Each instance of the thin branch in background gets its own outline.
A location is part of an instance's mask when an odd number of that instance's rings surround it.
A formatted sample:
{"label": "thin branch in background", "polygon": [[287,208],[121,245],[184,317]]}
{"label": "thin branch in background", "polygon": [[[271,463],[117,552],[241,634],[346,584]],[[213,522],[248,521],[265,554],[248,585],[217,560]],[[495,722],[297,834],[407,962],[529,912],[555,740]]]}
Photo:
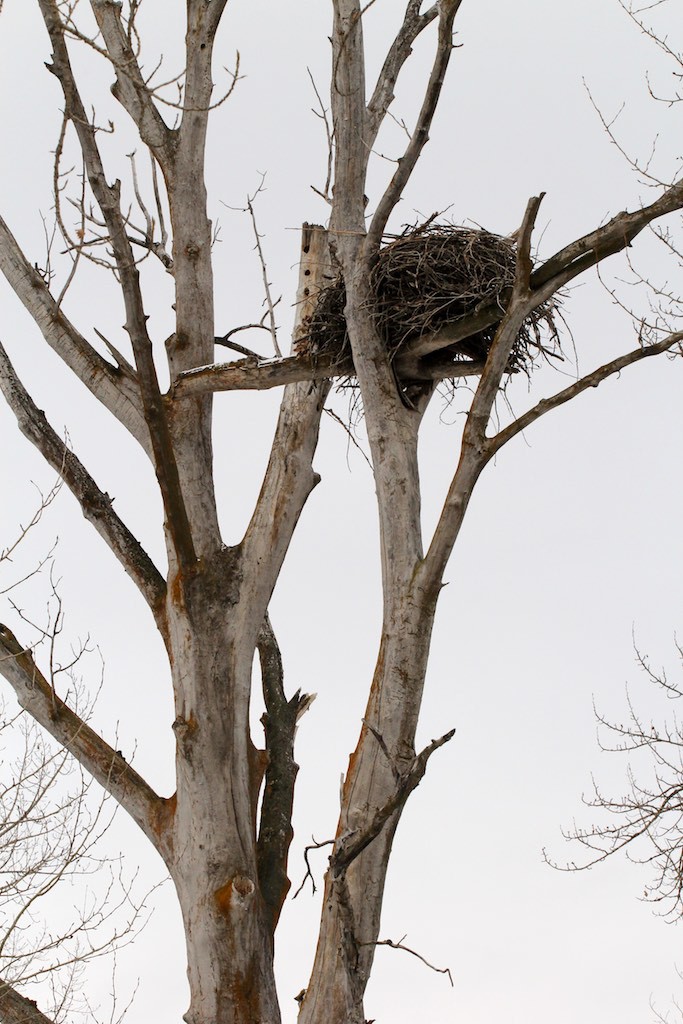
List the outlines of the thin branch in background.
{"label": "thin branch in background", "polygon": [[16,537],[7,547],[0,549],[0,562],[7,561],[12,561],[12,556],[27,535],[41,520],[45,511],[49,508],[61,490],[63,481],[59,475],[46,495],[37,487],[39,499],[38,505],[29,521],[25,525],[19,524],[19,531]]}
{"label": "thin branch in background", "polygon": [[631,168],[635,171],[643,185],[647,187],[664,188],[668,184],[649,170],[656,155],[658,136],[653,139],[650,152],[645,162],[632,157],[623,144],[617,137],[614,127],[625,107],[623,103],[615,115],[611,119],[606,118],[584,79],[584,87],[587,93],[589,100],[599,119],[603,129],[612,143]]}
{"label": "thin branch in background", "polygon": [[451,986],[454,987],[454,984],[451,972],[449,968],[439,968],[430,963],[426,958],[416,951],[404,944],[404,941],[407,936],[404,935],[400,940],[396,941],[390,939],[380,940],[371,943],[359,942],[358,946],[386,946],[390,948],[405,951],[412,955],[418,959],[434,972],[447,975]]}
{"label": "thin branch in background", "polygon": [[251,219],[255,240],[255,244],[261,266],[269,324],[274,350],[278,358],[283,358],[277,339],[277,327],[275,319],[275,306],[280,300],[273,302],[266,264],[261,242],[261,237],[259,233],[253,203],[256,197],[263,189],[263,178],[261,184],[253,196],[247,198],[247,209]]}
{"label": "thin branch in background", "polygon": [[[326,406],[323,412],[340,425],[345,432],[350,443],[353,444],[363,457],[372,472],[372,464],[368,456],[361,445],[355,437],[351,428],[348,424],[344,422],[338,414]],[[348,456],[347,458],[347,466],[348,464]]]}
{"label": "thin branch in background", "polygon": [[329,204],[332,202],[330,191],[333,169],[334,153],[334,134],[328,115],[329,113],[323,102],[310,68],[307,67],[307,72],[319,106],[319,111],[312,107],[312,111],[315,116],[322,120],[324,126],[327,143],[327,163],[325,183],[323,189],[320,190],[311,185],[312,190]]}
{"label": "thin branch in background", "polygon": [[275,353],[278,359],[282,359],[282,355],[277,338],[277,326],[275,320],[275,308],[282,299],[273,301],[266,263],[261,242],[262,237],[259,233],[253,204],[260,193],[264,191],[265,175],[261,175],[261,181],[255,192],[247,197],[245,207],[234,207],[224,203],[227,208],[236,212],[249,214],[255,241],[255,248],[258,254],[264,287],[266,311],[259,326],[263,326],[265,321],[268,320],[268,330],[271,336]]}
{"label": "thin branch in background", "polygon": [[[626,698],[626,714],[622,721],[615,721],[596,711],[601,751],[630,757],[625,770],[629,788],[623,796],[609,797],[594,780],[592,797],[583,799],[586,806],[609,815],[588,826],[574,826],[563,832],[565,839],[577,842],[588,852],[586,859],[579,863],[558,864],[544,853],[546,861],[556,868],[565,871],[582,871],[604,861],[623,850],[633,862],[647,865],[654,873],[644,890],[644,899],[663,905],[663,914],[674,921],[683,915],[683,728],[676,716],[668,715],[660,725],[649,710],[644,714],[639,712],[627,689]],[[668,700],[683,698],[683,686],[672,682],[663,671],[653,670],[649,660],[635,647],[636,660],[650,684],[661,690]],[[683,664],[683,648],[676,640],[677,655]],[[647,758],[646,773],[642,758]]]}

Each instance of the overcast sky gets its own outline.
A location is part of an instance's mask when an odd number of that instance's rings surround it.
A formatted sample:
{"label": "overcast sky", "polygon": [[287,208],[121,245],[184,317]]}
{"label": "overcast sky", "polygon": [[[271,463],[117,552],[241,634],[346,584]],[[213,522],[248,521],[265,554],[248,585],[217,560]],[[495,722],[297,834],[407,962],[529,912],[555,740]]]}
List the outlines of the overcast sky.
{"label": "overcast sky", "polygon": [[[436,754],[399,827],[388,884],[381,938],[402,938],[435,965],[451,968],[455,988],[405,953],[379,948],[365,1010],[381,1024],[588,1023],[639,1024],[683,997],[681,933],[640,900],[648,869],[616,860],[584,874],[554,872],[542,859],[580,860],[580,851],[565,845],[560,830],[591,821],[580,800],[594,774],[614,793],[625,788],[625,763],[598,751],[593,707],[622,716],[626,684],[647,718],[656,702],[634,661],[633,636],[655,664],[677,671],[673,633],[683,629],[683,488],[680,466],[683,366],[660,357],[628,371],[546,418],[504,450],[479,483],[441,596],[420,737],[424,742],[456,726],[456,739]],[[618,211],[654,198],[606,136],[588,92],[608,121],[625,105],[615,128],[632,154],[646,157],[659,134],[654,167],[664,180],[676,174],[681,110],[655,104],[647,92],[669,89],[671,68],[613,0],[465,1],[457,22],[457,51],[429,143],[393,226],[442,210],[456,223],[474,223],[505,235],[519,225],[528,197],[546,191],[535,240],[543,257]],[[300,224],[325,220],[326,207],[310,188],[325,182],[326,146],[307,69],[327,93],[330,4],[232,0],[215,61],[219,91],[239,49],[241,79],[231,100],[216,112],[209,147],[211,214],[220,229],[215,251],[217,333],[261,318],[260,271],[245,218],[234,211],[267,175],[256,209],[285,340],[291,320]],[[297,736],[299,779],[290,872],[296,887],[303,874],[302,847],[333,835],[340,778],[355,743],[377,646],[381,607],[373,484],[368,467],[337,423],[326,418],[315,464],[324,479],[307,506],[273,601],[272,616],[283,650],[288,688],[319,693]],[[59,535],[56,562],[70,637],[92,636],[107,664],[94,722],[164,795],[173,791],[172,705],[162,647],[136,593],[65,492],[33,540],[38,555]],[[1,91],[0,208],[33,262],[44,259],[42,214],[51,221],[52,156],[60,124],[58,85],[45,69],[46,37],[33,2],[6,0],[0,21]],[[161,561],[160,504],[145,460],[49,352],[4,282],[0,282],[0,336],[28,387],[57,429],[67,428],[74,448],[150,552]],[[566,363],[511,386],[508,398],[517,411],[583,372],[634,346],[633,324],[609,293],[643,313],[648,299],[621,258],[575,286],[564,298]],[[226,542],[239,538],[265,466],[279,397],[272,394],[230,394],[216,397],[217,477]],[[127,1020],[179,1022],[187,1004],[181,929],[168,886],[148,927],[119,958],[122,999],[140,975],[140,988]],[[46,489],[53,479],[3,406],[0,410],[1,546],[35,501],[31,480]],[[307,891],[286,906],[277,939],[283,1020],[291,1024],[312,963],[320,902]],[[423,431],[424,524],[429,536],[457,457],[461,408],[437,397]],[[66,298],[67,312],[92,342],[96,327],[124,350],[121,307],[106,275],[87,270]],[[92,54],[84,55],[82,84],[102,123],[113,117],[117,133],[104,141],[112,176],[125,176],[133,136],[108,91],[112,73]],[[170,76],[178,70],[184,4],[146,0],[147,65],[164,52]],[[144,271],[151,330],[160,347],[171,328],[171,287],[160,268]],[[365,16],[371,65],[375,69],[402,4],[378,0]],[[393,111],[410,124],[423,82],[431,38],[419,45]],[[633,262],[657,282],[676,283],[662,247],[646,237],[632,251]],[[121,816],[117,838],[149,884],[160,878],[160,867]],[[658,10],[675,46],[681,18],[675,2]],[[97,967],[91,981],[95,1002],[106,999],[109,970]],[[393,166],[378,155],[373,168],[373,200]],[[402,142],[398,128],[388,131],[377,148],[390,157]],[[39,581],[23,600],[43,610],[47,589]],[[348,415],[348,395],[332,400],[340,417]],[[314,862],[321,881],[326,858],[322,850]],[[95,658],[83,675],[100,680]]]}

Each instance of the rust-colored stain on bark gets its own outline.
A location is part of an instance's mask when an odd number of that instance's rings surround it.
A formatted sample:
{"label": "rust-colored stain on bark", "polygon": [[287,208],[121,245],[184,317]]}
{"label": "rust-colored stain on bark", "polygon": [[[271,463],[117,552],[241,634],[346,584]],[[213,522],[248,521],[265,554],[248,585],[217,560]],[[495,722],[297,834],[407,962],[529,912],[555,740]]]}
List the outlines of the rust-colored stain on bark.
{"label": "rust-colored stain on bark", "polygon": [[172,796],[162,801],[157,812],[151,820],[151,828],[160,840],[172,826],[177,807],[177,795],[175,792]]}
{"label": "rust-colored stain on bark", "polygon": [[227,914],[237,905],[243,905],[248,898],[252,895],[255,889],[254,883],[250,878],[240,875],[236,875],[224,885],[214,892],[214,898],[220,910],[223,914]]}
{"label": "rust-colored stain on bark", "polygon": [[172,603],[177,607],[184,607],[183,582],[181,573],[177,572],[172,578],[170,588],[170,595]]}

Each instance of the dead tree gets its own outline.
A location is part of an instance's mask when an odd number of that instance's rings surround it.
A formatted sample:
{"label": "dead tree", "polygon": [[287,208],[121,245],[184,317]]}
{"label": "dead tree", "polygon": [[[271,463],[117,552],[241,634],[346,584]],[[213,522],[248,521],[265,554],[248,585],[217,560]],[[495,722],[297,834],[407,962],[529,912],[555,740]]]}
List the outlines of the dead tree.
{"label": "dead tree", "polygon": [[[501,276],[451,316],[396,335],[391,316],[382,328],[376,305],[388,223],[426,145],[450,61],[460,0],[408,1],[375,83],[367,83],[361,0],[334,0],[330,89],[333,166],[329,226],[304,228],[294,350],[289,357],[263,360],[255,356],[216,366],[211,228],[204,182],[205,145],[213,98],[212,54],[226,0],[188,0],[185,65],[171,125],[164,117],[167,106],[141,68],[135,20],[139,4],[90,0],[99,35],[85,40],[74,3],[37,0],[53,48],[50,69],[63,93],[64,131],[76,137],[84,168],[80,229],[71,238],[59,214],[61,177],[56,173],[58,222],[74,261],[93,258],[114,271],[123,303],[131,359],[109,345],[103,356],[67,315],[65,305],[0,219],[0,268],[50,346],[149,456],[162,499],[168,571],[161,573],[76,453],[65,448],[0,348],[0,385],[21,429],[58,473],[144,598],[167,650],[175,705],[176,791],[162,796],[52,691],[36,660],[7,626],[0,630],[1,669],[23,706],[130,815],[161,856],[173,881],[185,927],[191,1003],[184,1017],[188,1024],[276,1024],[280,1017],[273,973],[274,932],[289,887],[287,864],[296,766],[293,759],[294,727],[310,698],[284,696],[279,648],[268,618],[269,602],[304,505],[319,479],[312,466],[321,416],[333,379],[352,377],[358,389],[369,440],[380,529],[383,617],[379,652],[358,741],[346,772],[338,828],[326,876],[324,906],[315,964],[300,1009],[301,1024],[363,1024],[363,994],[372,966],[391,844],[403,810],[435,750],[451,738],[448,732],[418,753],[415,738],[436,607],[445,569],[480,474],[508,441],[550,411],[637,361],[679,350],[683,334],[669,331],[640,338],[632,350],[587,374],[497,430],[491,412],[507,377],[532,346],[545,348],[535,331],[559,289],[631,243],[651,222],[683,208],[683,180],[669,185],[647,206],[622,213],[535,265],[531,255],[532,234],[542,197],[530,198],[515,242],[491,238]],[[215,502],[211,431],[213,392],[285,387],[264,481],[247,529],[237,545],[223,544]],[[132,178],[144,227],[139,229],[104,163],[98,125],[82,98],[71,58],[71,46],[86,42],[109,61],[114,93],[153,159],[155,216]],[[438,381],[468,377],[473,393],[455,471],[440,518],[427,544],[422,538],[417,443],[420,424]],[[368,205],[368,166],[412,46],[423,33],[431,38],[432,64],[417,118],[387,188]],[[173,278],[175,329],[165,344],[172,387],[162,394],[137,261],[141,251],[156,256]],[[248,716],[254,652],[259,653],[266,709],[264,750],[251,735]],[[338,344],[327,345],[326,302],[343,320]]]}

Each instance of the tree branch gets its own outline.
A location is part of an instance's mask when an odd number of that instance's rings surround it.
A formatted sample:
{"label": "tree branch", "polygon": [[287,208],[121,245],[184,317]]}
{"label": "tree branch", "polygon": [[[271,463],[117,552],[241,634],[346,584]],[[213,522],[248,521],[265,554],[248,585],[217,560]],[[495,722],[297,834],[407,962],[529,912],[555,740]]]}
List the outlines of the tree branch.
{"label": "tree branch", "polygon": [[420,15],[422,0],[408,0],[403,22],[388,52],[381,70],[372,96],[368,104],[368,146],[373,145],[388,110],[394,99],[394,89],[401,70],[412,53],[412,47],[419,35],[439,15],[439,5],[435,3]]}
{"label": "tree branch", "polygon": [[47,343],[92,393],[130,432],[146,451],[150,450],[149,432],[145,423],[139,392],[134,382],[127,375],[111,365],[89,344],[64,315],[38,271],[31,266],[4,220],[0,216],[0,269],[17,296],[37,325]]}
{"label": "tree branch", "polygon": [[257,860],[260,890],[270,917],[271,928],[274,933],[284,901],[291,885],[287,872],[288,851],[293,837],[293,831],[291,823],[295,782],[299,767],[294,760],[294,739],[298,720],[310,706],[315,697],[297,691],[288,702],[284,692],[282,662],[279,647],[267,614],[257,641],[266,711],[261,720],[264,726],[268,758],[262,802],[257,851]]}
{"label": "tree branch", "polygon": [[530,255],[531,235],[543,195],[529,199],[519,234],[515,278],[510,299],[487,356],[482,374],[468,413],[463,434],[460,459],[427,553],[419,569],[421,584],[431,590],[439,586],[449,557],[458,534],[476,482],[491,456],[487,446],[486,434],[494,401],[496,397],[521,325],[539,300],[531,292],[530,277],[532,264]]}
{"label": "tree branch", "polygon": [[[352,357],[324,353],[319,355],[302,354],[278,359],[264,360],[255,355],[229,363],[218,363],[179,373],[169,393],[173,399],[191,397],[213,392],[240,390],[266,390],[301,382],[329,380],[355,376]],[[425,359],[409,353],[399,352],[392,364],[400,381],[419,383],[477,375],[482,371],[483,363],[466,359],[455,360],[451,357]]]}
{"label": "tree branch", "polygon": [[229,363],[221,363],[190,370],[179,374],[171,389],[173,399],[188,397],[213,392],[240,390],[266,390],[276,387],[310,381],[320,381],[331,377],[353,375],[353,363],[349,356],[342,360],[332,355],[311,356],[297,355],[280,359],[260,360],[250,357]]}
{"label": "tree branch", "polygon": [[9,406],[17,419],[20,430],[35,446],[54,470],[62,477],[80,505],[84,516],[97,530],[135,583],[150,607],[163,635],[164,632],[164,604],[166,585],[162,576],[140,544],[113,510],[111,497],[101,490],[79,460],[49,424],[43,412],[38,409],[18,378],[3,346],[0,343],[0,387]]}
{"label": "tree branch", "polygon": [[55,1024],[57,1023],[40,1011],[35,1001],[22,995],[8,982],[0,978],[0,1024]]}
{"label": "tree branch", "polygon": [[405,152],[398,162],[398,166],[373,215],[366,241],[367,252],[374,253],[378,249],[390,215],[402,195],[424,147],[429,139],[429,132],[438,103],[453,48],[452,34],[454,20],[462,0],[443,0],[438,6],[439,21],[437,46],[429,80],[416,124]]}
{"label": "tree branch", "polygon": [[106,224],[115,259],[126,311],[126,330],[129,335],[134,352],[141,397],[154,455],[155,466],[163,500],[169,534],[181,566],[187,570],[196,564],[196,557],[187,512],[183,498],[166,414],[159,388],[137,270],[120,207],[120,184],[108,185],[92,125],[88,119],[74,78],[64,36],[64,27],[55,0],[38,0],[53,48],[53,63],[50,69],[60,81],[65,98],[65,114],[74,125],[82,152],[89,182]]}
{"label": "tree branch", "polygon": [[642,346],[603,365],[553,396],[541,401],[497,434],[487,440],[487,450],[490,457],[501,449],[506,443],[533,423],[546,413],[564,404],[590,388],[595,388],[609,377],[620,372],[626,367],[649,357],[672,351],[675,347],[683,345],[683,332],[675,332],[656,343]]}
{"label": "tree branch", "polygon": [[641,231],[654,220],[683,208],[683,178],[665,191],[654,203],[632,212],[624,211],[617,214],[602,226],[572,242],[538,267],[531,275],[531,287],[535,292],[546,288],[550,284],[555,292],[587,269],[629,246]]}
{"label": "tree branch", "polygon": [[359,946],[370,945],[375,947],[380,946],[387,946],[393,949],[406,951],[418,959],[434,972],[447,975],[452,988],[454,985],[452,975],[449,968],[439,968],[432,964],[424,957],[416,951],[404,944],[404,939],[397,941],[389,939],[377,940],[372,943],[366,943],[360,942]]}
{"label": "tree branch", "polygon": [[[666,190],[657,201],[639,210],[620,212],[602,226],[572,242],[540,265],[530,275],[530,286],[537,299],[536,305],[544,301],[580,274],[628,247],[641,231],[656,219],[683,208],[683,179]],[[454,323],[445,325],[439,331],[408,342],[402,350],[402,355],[420,357],[455,344],[500,321],[511,297],[512,288],[498,294],[495,299]]]}
{"label": "tree branch", "polygon": [[334,851],[330,858],[330,869],[335,877],[344,873],[350,865],[379,834],[394,813],[403,809],[410,795],[417,787],[424,776],[429,758],[439,748],[452,739],[456,729],[452,729],[437,740],[433,740],[420,754],[416,756],[408,770],[400,774],[394,793],[374,814],[371,820],[365,827],[342,836],[337,840]]}
{"label": "tree branch", "polygon": [[143,77],[135,55],[121,21],[121,5],[113,0],[91,0],[92,9],[116,74],[116,83],[112,88],[112,93],[128,113],[138,128],[142,140],[152,152],[163,172],[167,182],[172,181],[176,134],[166,124],[153,101],[151,93]]}
{"label": "tree branch", "polygon": [[171,801],[161,798],[137,772],[128,764],[123,756],[108,744],[55,694],[53,687],[39,670],[30,651],[22,646],[11,631],[0,623],[0,672],[13,688],[20,706],[29,714],[80,763],[83,767],[129,814],[162,856],[168,858],[169,846],[164,833]]}

